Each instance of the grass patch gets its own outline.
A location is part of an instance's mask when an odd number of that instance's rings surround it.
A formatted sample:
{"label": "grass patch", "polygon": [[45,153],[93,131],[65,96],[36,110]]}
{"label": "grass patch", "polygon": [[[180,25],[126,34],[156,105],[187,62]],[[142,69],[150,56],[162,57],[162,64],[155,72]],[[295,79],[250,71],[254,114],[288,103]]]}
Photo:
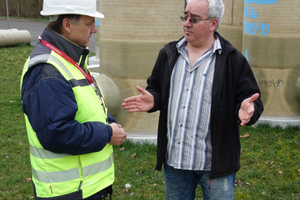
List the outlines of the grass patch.
{"label": "grass patch", "polygon": [[[300,199],[300,131],[299,127],[289,127],[285,129],[278,127],[271,127],[267,125],[260,125],[256,127],[241,127],[241,135],[249,134],[249,137],[241,138],[242,147],[241,162],[241,169],[237,174],[236,186],[234,189],[234,199],[243,200],[247,199],[270,200],[295,200]],[[29,158],[29,148],[22,110],[19,88],[21,72],[26,59],[34,47],[27,45],[17,45],[12,47],[0,48],[0,109],[1,113],[0,118],[0,166],[1,170],[0,183],[0,199],[8,200],[23,199],[33,199],[31,180],[31,170]],[[148,144],[135,144],[128,141],[122,145],[114,148],[115,166],[116,173],[113,200],[144,199],[154,199],[152,200],[164,199],[164,187],[163,172],[154,170],[156,159],[156,146]],[[202,199],[201,192],[198,188],[196,199]],[[126,188],[126,184],[130,184],[131,188]]]}
{"label": "grass patch", "polygon": [[18,46],[4,48],[0,48],[0,106],[0,156],[1,160],[0,165],[1,170],[0,183],[0,199],[19,199],[25,196],[25,199],[29,199],[32,195],[31,183],[26,181],[31,175],[31,169],[29,159],[29,150],[28,141],[24,124],[24,118],[22,112],[22,104],[19,90],[20,78],[25,60],[32,50],[33,47],[26,45],[16,45]]}
{"label": "grass patch", "polygon": [[[115,169],[115,176],[114,195],[114,199],[164,199],[164,186],[163,173],[160,171],[155,171],[154,167],[156,160],[156,145],[145,144],[141,145],[139,144],[135,144],[127,140],[122,146],[114,147]],[[126,184],[128,184],[132,187],[126,188]]]}
{"label": "grass patch", "polygon": [[300,143],[300,131],[299,127],[289,127],[285,129],[278,127],[271,127],[268,125],[260,125],[255,128],[251,127],[243,127],[241,130],[242,133],[251,135],[247,138],[242,138],[241,170],[237,173],[237,178],[241,183],[241,187],[237,184],[235,191],[235,195],[236,199],[296,199],[300,199]]}

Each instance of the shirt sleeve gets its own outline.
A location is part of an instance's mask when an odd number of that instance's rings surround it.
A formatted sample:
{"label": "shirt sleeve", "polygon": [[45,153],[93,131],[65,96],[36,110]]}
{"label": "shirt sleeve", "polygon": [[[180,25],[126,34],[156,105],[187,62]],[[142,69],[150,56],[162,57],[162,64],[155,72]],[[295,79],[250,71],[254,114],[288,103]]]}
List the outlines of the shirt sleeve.
{"label": "shirt sleeve", "polygon": [[57,153],[64,153],[73,155],[77,155],[95,152],[102,150],[111,139],[112,133],[112,129],[110,126],[100,122],[93,122],[79,123],[75,118],[78,108],[73,91],[69,84],[54,66],[47,64],[41,64],[28,71],[23,80],[22,90],[23,110],[28,117],[29,121],[41,144],[45,149]]}

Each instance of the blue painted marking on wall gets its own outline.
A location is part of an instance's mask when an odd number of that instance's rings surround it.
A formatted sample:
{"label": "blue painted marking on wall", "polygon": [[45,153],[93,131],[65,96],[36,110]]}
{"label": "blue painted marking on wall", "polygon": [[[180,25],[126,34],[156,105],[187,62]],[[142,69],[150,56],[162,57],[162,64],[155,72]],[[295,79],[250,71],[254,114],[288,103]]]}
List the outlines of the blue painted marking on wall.
{"label": "blue painted marking on wall", "polygon": [[[244,28],[243,32],[246,33],[254,35],[257,35],[259,31],[263,37],[264,36],[268,35],[270,31],[270,27],[269,24],[257,22],[251,23],[244,21]],[[258,15],[254,8],[248,5],[245,5],[244,10],[244,17],[247,18],[247,17],[250,19],[257,19]],[[250,4],[270,4],[272,3],[277,4],[277,1],[275,0],[246,0],[243,2]]]}
{"label": "blue painted marking on wall", "polygon": [[247,17],[251,18],[256,19],[258,15],[257,12],[256,13],[253,7],[251,7],[249,8],[247,4],[244,8],[244,16]]}
{"label": "blue painted marking on wall", "polygon": [[270,26],[268,24],[262,23],[256,22],[258,23],[251,23],[244,21],[244,28],[243,32],[246,33],[254,35],[257,35],[258,31],[260,31],[261,35],[264,36],[268,35],[270,30]]}
{"label": "blue painted marking on wall", "polygon": [[100,26],[100,23],[99,18],[95,18],[95,26]]}
{"label": "blue painted marking on wall", "polygon": [[244,3],[251,4],[277,4],[277,0],[244,0]]}
{"label": "blue painted marking on wall", "polygon": [[248,50],[246,50],[245,53],[245,55],[244,55],[248,62],[249,62],[248,57]]}

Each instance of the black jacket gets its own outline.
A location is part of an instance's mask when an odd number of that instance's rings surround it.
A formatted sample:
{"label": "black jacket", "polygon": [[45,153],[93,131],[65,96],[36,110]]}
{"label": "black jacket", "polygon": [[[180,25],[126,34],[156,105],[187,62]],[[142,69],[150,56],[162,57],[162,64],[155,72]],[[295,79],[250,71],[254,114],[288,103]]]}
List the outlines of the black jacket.
{"label": "black jacket", "polygon": [[[220,38],[222,49],[222,53],[216,55],[216,61],[212,92],[211,115],[210,125],[211,127],[212,153],[212,165],[210,178],[212,179],[229,175],[238,172],[240,165],[240,144],[238,111],[243,100],[251,96],[255,93],[261,93],[253,73],[245,57],[227,41],[216,32],[216,36]],[[155,103],[154,107],[148,112],[160,111],[158,130],[157,151],[157,157],[156,170],[161,170],[162,165],[165,161],[167,145],[167,119],[170,84],[170,79],[173,68],[179,55],[176,46],[177,40],[166,45],[160,51],[151,75],[147,80],[147,86],[146,90],[150,92],[154,97]],[[254,101],[255,111],[250,121],[247,125],[252,125],[258,120],[263,110],[263,105],[260,98]]]}

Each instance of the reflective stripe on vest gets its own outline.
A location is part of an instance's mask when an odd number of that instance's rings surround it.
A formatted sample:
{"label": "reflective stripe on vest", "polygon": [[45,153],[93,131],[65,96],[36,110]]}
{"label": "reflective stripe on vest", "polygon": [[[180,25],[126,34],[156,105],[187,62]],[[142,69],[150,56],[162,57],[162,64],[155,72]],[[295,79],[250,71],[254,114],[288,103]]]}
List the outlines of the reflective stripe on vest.
{"label": "reflective stripe on vest", "polygon": [[[80,178],[78,168],[69,169],[69,170],[50,172],[45,172],[37,170],[36,170],[32,168],[33,177],[37,180],[44,183],[49,183],[62,182]],[[111,154],[110,157],[105,160],[102,161],[89,166],[83,167],[83,178],[106,170],[110,168],[112,164],[113,160],[113,154]],[[68,154],[57,154],[50,151],[48,151],[42,148],[36,148],[35,146],[31,145],[30,146],[30,151],[32,156],[39,158],[46,159],[50,159],[61,158],[71,156]],[[51,179],[48,178],[50,177]]]}
{"label": "reflective stripe on vest", "polygon": [[[44,183],[55,183],[64,182],[76,179],[79,179],[80,177],[78,169],[79,168],[75,168],[67,170],[62,171],[48,172],[36,170],[32,168],[32,176],[38,181]],[[75,176],[76,175],[78,176]]]}

